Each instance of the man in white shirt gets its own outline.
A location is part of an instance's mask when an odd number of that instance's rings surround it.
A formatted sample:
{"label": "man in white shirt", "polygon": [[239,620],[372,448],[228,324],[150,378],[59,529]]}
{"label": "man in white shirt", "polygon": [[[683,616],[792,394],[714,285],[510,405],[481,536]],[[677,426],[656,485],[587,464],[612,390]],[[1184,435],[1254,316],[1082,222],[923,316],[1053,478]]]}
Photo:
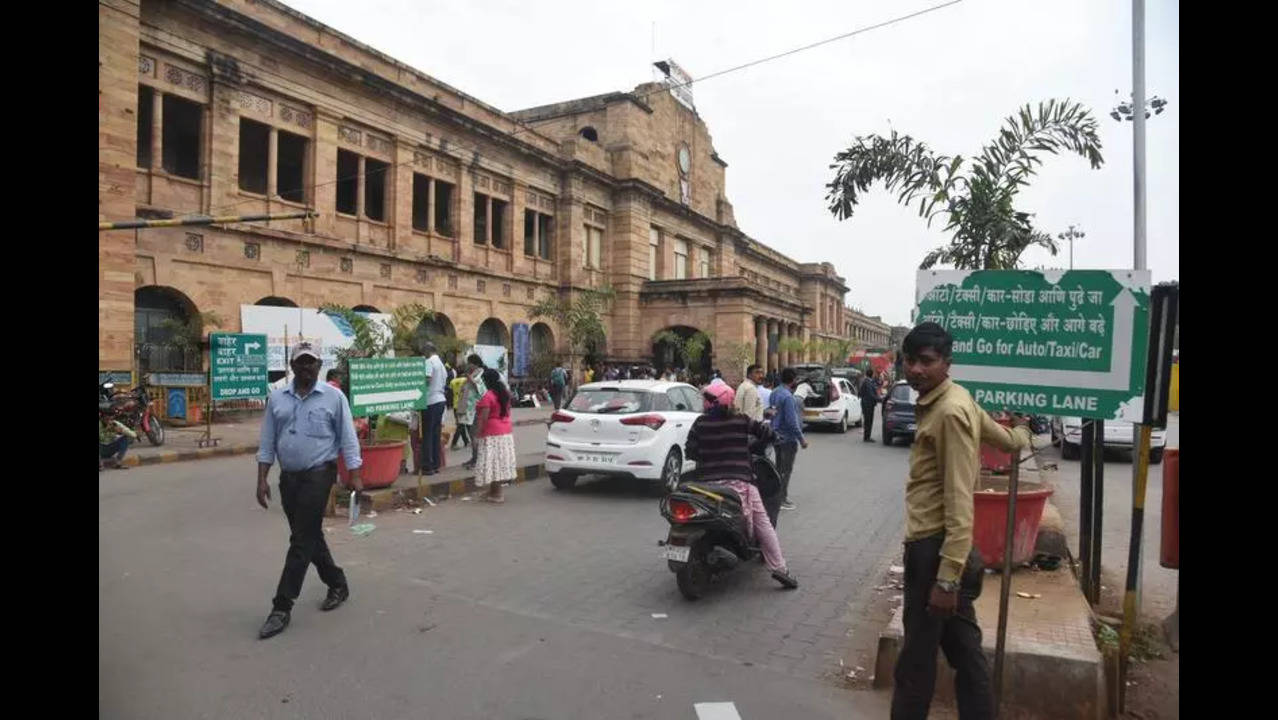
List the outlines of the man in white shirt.
{"label": "man in white shirt", "polygon": [[433,343],[427,343],[424,348],[427,359],[428,384],[427,399],[427,408],[422,412],[423,444],[422,460],[424,475],[432,475],[438,473],[442,460],[442,448],[441,439],[442,423],[446,402],[444,390],[447,381],[447,371]]}
{"label": "man in white shirt", "polygon": [[747,369],[746,376],[737,389],[733,404],[736,410],[753,420],[761,422],[764,418],[764,404],[760,397],[759,384],[762,380],[764,374],[762,368],[756,364],[752,364]]}

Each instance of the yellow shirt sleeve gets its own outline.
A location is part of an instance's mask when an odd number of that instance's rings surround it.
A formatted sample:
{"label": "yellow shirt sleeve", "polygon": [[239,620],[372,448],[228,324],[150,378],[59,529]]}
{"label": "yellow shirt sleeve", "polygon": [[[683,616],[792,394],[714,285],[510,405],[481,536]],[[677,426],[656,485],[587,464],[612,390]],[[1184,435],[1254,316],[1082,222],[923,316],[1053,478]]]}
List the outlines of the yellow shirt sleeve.
{"label": "yellow shirt sleeve", "polygon": [[977,405],[976,409],[980,417],[980,441],[1004,451],[1010,451],[1028,449],[1031,444],[1031,436],[1029,430],[1024,427],[1020,427],[1009,429],[999,424],[982,408]]}
{"label": "yellow shirt sleeve", "polygon": [[944,492],[945,538],[940,551],[941,560],[937,580],[957,582],[962,572],[971,548],[974,517],[974,487],[979,474],[979,440],[981,428],[973,425],[972,419],[960,410],[946,408],[950,411],[942,418],[940,431],[937,435],[937,454],[942,463]]}

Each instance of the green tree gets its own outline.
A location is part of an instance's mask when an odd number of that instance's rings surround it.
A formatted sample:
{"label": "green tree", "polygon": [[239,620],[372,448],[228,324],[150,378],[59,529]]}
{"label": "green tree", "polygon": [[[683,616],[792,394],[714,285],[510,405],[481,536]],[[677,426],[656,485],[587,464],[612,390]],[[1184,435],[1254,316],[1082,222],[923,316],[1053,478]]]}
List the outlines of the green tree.
{"label": "green tree", "polygon": [[799,353],[801,358],[805,358],[810,348],[810,343],[796,337],[783,338],[778,341],[777,348],[779,353],[791,353],[789,352]]}
{"label": "green tree", "polygon": [[728,372],[739,373],[740,377],[744,377],[745,368],[754,361],[755,349],[753,343],[727,343],[720,346],[718,357],[726,364]]}
{"label": "green tree", "polygon": [[1028,104],[1006,119],[996,139],[983,147],[981,154],[974,159],[937,154],[923,143],[894,131],[887,138],[877,135],[858,137],[852,145],[835,156],[835,178],[826,186],[830,212],[839,220],[850,218],[862,194],[878,181],[897,196],[898,203],[907,206],[917,203],[919,215],[930,223],[939,215],[946,217],[945,231],[953,234],[949,244],[930,251],[919,265],[922,269],[945,263],[959,269],[1008,269],[1017,267],[1022,252],[1035,245],[1057,254],[1057,239],[1033,226],[1031,213],[1016,210],[1013,204],[1020,189],[1026,186],[1042,162],[1041,153],[1071,152],[1085,158],[1094,170],[1103,164],[1096,120],[1084,106],[1066,99],[1041,102],[1036,110]]}
{"label": "green tree", "polygon": [[606,340],[604,317],[616,293],[610,287],[580,291],[575,296],[565,294],[544,298],[533,306],[529,313],[530,318],[549,318],[566,334],[568,342],[568,367],[576,369],[578,356],[597,353],[603,347]]}

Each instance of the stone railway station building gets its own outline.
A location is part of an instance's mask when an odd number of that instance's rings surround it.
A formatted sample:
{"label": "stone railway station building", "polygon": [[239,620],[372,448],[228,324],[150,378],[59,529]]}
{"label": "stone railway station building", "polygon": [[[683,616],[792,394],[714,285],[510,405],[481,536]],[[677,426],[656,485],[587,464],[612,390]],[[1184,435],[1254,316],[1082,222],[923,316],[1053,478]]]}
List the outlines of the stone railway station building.
{"label": "stone railway station building", "polygon": [[782,339],[847,338],[861,325],[845,306],[846,283],[829,263],[801,263],[774,250],[738,228],[725,188],[726,161],[717,154],[703,119],[661,84],[513,112],[500,111],[273,0],[103,0],[99,4],[99,221],[315,210],[315,219],[99,232],[99,370],[203,370],[198,356],[193,367],[157,367],[141,353],[166,317],[189,321],[211,311],[223,318],[222,331],[239,331],[241,304],[317,307],[326,301],[380,313],[416,301],[439,313],[433,330],[475,342],[510,345],[515,323],[530,323],[533,349],[565,351],[565,334],[551,322],[529,320],[529,308],[540,298],[611,285],[617,293],[606,323],[605,361],[652,362],[657,333],[706,331],[712,335],[713,362],[735,377],[719,350],[739,343],[754,347],[756,361],[773,369],[805,358],[777,347]]}

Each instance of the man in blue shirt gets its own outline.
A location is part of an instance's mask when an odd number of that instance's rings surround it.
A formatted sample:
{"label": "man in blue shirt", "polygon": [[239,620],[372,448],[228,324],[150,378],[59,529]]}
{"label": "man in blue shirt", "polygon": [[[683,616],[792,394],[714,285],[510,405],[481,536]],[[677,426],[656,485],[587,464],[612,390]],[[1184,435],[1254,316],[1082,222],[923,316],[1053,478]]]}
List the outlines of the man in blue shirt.
{"label": "man in blue shirt", "polygon": [[796,507],[788,497],[788,487],[799,445],[806,449],[808,444],[803,434],[801,417],[793,391],[797,384],[797,374],[793,368],[784,368],[781,373],[781,382],[772,392],[769,398],[769,404],[774,410],[771,421],[773,431],[779,437],[775,447],[777,468],[781,478],[781,509],[792,510]]}
{"label": "man in blue shirt", "polygon": [[442,449],[441,437],[443,416],[446,405],[445,387],[448,380],[447,371],[437,352],[436,346],[428,341],[424,347],[427,358],[427,370],[429,374],[427,393],[427,408],[422,411],[423,465],[425,475],[438,474],[441,463]]}
{"label": "man in blue shirt", "polygon": [[350,484],[358,491],[363,490],[360,474],[362,458],[347,399],[339,389],[317,381],[322,360],[309,342],[294,344],[290,354],[294,378],[289,386],[271,391],[262,423],[258,455],[257,502],[265,509],[271,496],[267,475],[278,458],[281,468],[279,483],[281,503],[290,527],[290,544],[271,611],[258,636],[263,639],[279,634],[289,625],[291,608],[299,594],[309,565],[313,564],[329,590],[320,608],[326,612],[340,606],[349,596],[348,582],[341,568],[336,565],[324,539],[322,524],[324,510],[337,475],[336,461],[340,452],[350,473]]}

